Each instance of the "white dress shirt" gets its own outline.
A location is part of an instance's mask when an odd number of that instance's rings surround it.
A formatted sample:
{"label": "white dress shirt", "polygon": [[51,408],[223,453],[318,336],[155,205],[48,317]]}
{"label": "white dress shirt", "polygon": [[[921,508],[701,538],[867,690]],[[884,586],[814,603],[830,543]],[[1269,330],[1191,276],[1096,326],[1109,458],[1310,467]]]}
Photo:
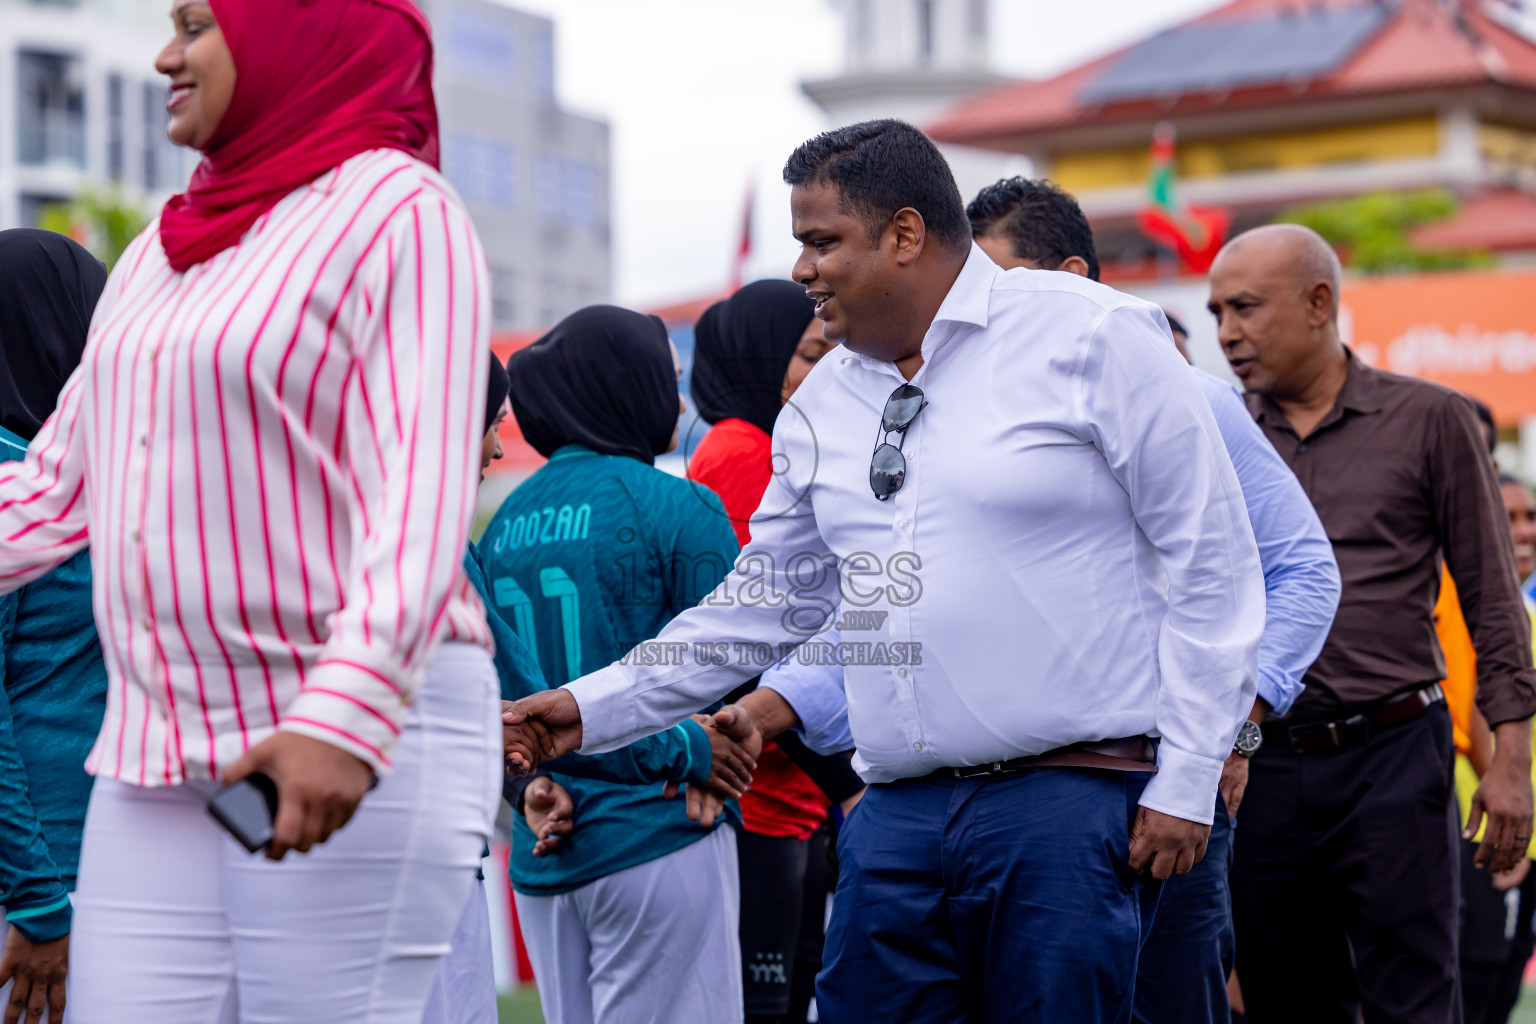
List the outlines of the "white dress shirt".
{"label": "white dress shirt", "polygon": [[383,771],[437,642],[450,639],[491,647],[484,611],[460,566],[475,501],[490,318],[487,270],[468,215],[442,175],[396,150],[362,153],[285,197],[234,246],[180,274],[168,265],[155,224],[130,245],[112,273],[95,312],[83,358],[22,462],[0,467],[0,590],[14,590],[90,543],[96,616],[110,680],[105,719],[86,767],[90,772],[149,787],[213,777],[278,727],[335,743]]}
{"label": "white dress shirt", "polygon": [[[1239,480],[1265,575],[1266,620],[1258,657],[1258,692],[1276,716],[1285,714],[1303,689],[1302,676],[1321,651],[1333,620],[1341,590],[1340,576],[1329,538],[1298,480],[1263,434],[1234,386],[1198,369],[1192,368],[1212,411]],[[791,705],[799,720],[796,730],[812,750],[826,755],[856,746],[849,726],[843,667],[827,658],[814,657],[817,644],[838,645],[841,633],[833,626],[763,674],[760,686],[774,690]]]}
{"label": "white dress shirt", "polygon": [[1068,273],[999,269],[975,246],[922,341],[923,364],[912,379],[929,401],[905,437],[906,482],[890,501],[876,501],[867,480],[884,404],[903,379],[895,366],[840,348],[817,365],[775,425],[775,474],[752,525],[753,540],[715,594],[671,622],[657,640],[704,653],[674,665],[628,659],[568,684],[582,712],[585,753],[612,749],[672,724],[763,670],[757,645],[798,644],[819,628],[832,607],[870,612],[863,630],[841,630],[856,768],[868,782],[885,782],[1042,752],[1076,742],[1142,735],[1159,736],[1158,771],[1144,791],[1143,806],[1208,824],[1223,762],[1256,694],[1256,657],[1265,616],[1264,579],[1233,467],[1198,383],[1169,341],[1164,318],[1156,307]]}

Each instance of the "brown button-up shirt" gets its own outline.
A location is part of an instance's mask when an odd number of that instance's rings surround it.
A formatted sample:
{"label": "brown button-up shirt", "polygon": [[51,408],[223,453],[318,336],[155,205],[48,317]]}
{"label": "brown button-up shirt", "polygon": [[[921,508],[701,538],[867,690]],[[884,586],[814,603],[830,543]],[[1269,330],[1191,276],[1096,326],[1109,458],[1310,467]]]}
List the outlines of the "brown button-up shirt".
{"label": "brown button-up shirt", "polygon": [[1445,668],[1433,621],[1442,556],[1456,584],[1477,655],[1478,705],[1491,725],[1527,718],[1536,712],[1536,671],[1532,667],[1530,624],[1520,596],[1511,540],[1496,477],[1475,412],[1465,398],[1442,386],[1370,368],[1351,354],[1348,378],[1333,407],[1304,440],[1297,435],[1278,406],[1267,395],[1247,395],[1250,411],[1311,499],[1333,545],[1342,579],[1342,601],[1323,651],[1303,680],[1307,686],[1287,718],[1296,721],[1335,719],[1442,678]]}

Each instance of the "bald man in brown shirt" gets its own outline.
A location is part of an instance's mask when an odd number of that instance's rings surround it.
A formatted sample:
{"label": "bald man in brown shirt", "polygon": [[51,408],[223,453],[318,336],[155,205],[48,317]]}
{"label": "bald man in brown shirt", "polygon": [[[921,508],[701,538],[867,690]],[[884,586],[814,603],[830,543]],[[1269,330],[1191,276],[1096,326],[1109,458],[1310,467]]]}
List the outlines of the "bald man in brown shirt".
{"label": "bald man in brown shirt", "polygon": [[1354,1024],[1357,1019],[1444,1024],[1460,1020],[1456,970],[1459,887],[1451,723],[1438,683],[1445,671],[1432,620],[1443,559],[1456,583],[1477,654],[1478,705],[1495,731],[1496,753],[1472,804],[1473,829],[1485,815],[1489,826],[1476,863],[1497,872],[1523,858],[1532,830],[1530,715],[1536,710],[1536,673],[1530,666],[1531,642],[1497,480],[1470,402],[1442,386],[1369,368],[1342,344],[1337,326],[1341,269],[1332,249],[1314,232],[1294,225],[1275,225],[1240,234],[1223,249],[1210,274],[1210,305],[1228,361],[1246,388],[1250,411],[1309,494],[1334,547],[1344,587],[1333,629],[1291,712],[1263,724],[1264,745],[1253,759],[1232,874],[1239,975],[1250,1021]]}

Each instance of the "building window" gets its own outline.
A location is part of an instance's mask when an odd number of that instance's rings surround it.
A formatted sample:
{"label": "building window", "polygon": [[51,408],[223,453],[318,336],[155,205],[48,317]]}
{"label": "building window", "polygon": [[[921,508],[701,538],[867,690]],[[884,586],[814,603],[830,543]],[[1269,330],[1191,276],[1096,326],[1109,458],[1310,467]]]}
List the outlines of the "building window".
{"label": "building window", "polygon": [[21,193],[18,197],[18,215],[20,225],[26,227],[39,227],[45,207],[69,202],[68,197],[62,196]]}
{"label": "building window", "polygon": [[562,179],[562,203],[565,220],[572,226],[586,228],[594,227],[598,222],[600,206],[598,190],[598,171],[592,164],[580,161],[566,161],[563,166]]}
{"label": "building window", "polygon": [[141,92],[143,113],[142,124],[142,184],[145,189],[152,191],[158,188],[161,175],[160,160],[161,148],[159,143],[165,132],[165,126],[159,113],[164,107],[163,90],[154,83],[148,82],[142,84]]}
{"label": "building window", "polygon": [[917,5],[918,54],[921,61],[926,64],[932,61],[934,50],[934,0],[918,0]]}
{"label": "building window", "polygon": [[441,35],[442,54],[439,66],[461,79],[506,87],[515,82],[517,40],[515,27],[508,19],[461,8],[450,8],[445,19],[445,28]]}
{"label": "building window", "polygon": [[465,132],[454,132],[449,134],[444,146],[443,161],[444,172],[466,203],[511,210],[516,204],[517,186],[517,163],[515,146]]}
{"label": "building window", "polygon": [[107,173],[111,180],[119,183],[123,180],[125,165],[125,98],[124,80],[120,74],[112,73],[107,76],[107,134],[106,149]]}
{"label": "building window", "polygon": [[85,169],[84,119],[84,92],[80,79],[81,69],[79,60],[64,55],[22,50],[17,53],[18,83],[18,159],[23,165],[68,164]]}
{"label": "building window", "polygon": [[518,280],[514,271],[492,267],[490,271],[492,291],[492,316],[494,325],[498,327],[510,326],[516,322],[517,310],[516,292]]}
{"label": "building window", "polygon": [[185,187],[191,172],[190,151],[171,142],[166,133],[168,120],[165,105],[168,95],[168,88],[163,82],[147,81],[141,84],[142,122],[142,186],[147,191],[171,191]]}
{"label": "building window", "polygon": [[534,181],[534,198],[536,211],[540,219],[547,222],[561,222],[565,216],[563,198],[561,161],[553,156],[545,155],[538,159],[535,166]]}
{"label": "building window", "polygon": [[540,321],[542,325],[551,326],[558,322],[566,313],[564,301],[564,284],[555,278],[547,278],[543,281],[540,293]]}
{"label": "building window", "polygon": [[534,32],[530,44],[529,84],[534,94],[544,98],[553,99],[555,92],[555,64],[553,31],[552,26],[543,26]]}
{"label": "building window", "polygon": [[970,0],[969,7],[969,34],[973,43],[978,44],[985,44],[987,40],[988,9],[988,0]]}

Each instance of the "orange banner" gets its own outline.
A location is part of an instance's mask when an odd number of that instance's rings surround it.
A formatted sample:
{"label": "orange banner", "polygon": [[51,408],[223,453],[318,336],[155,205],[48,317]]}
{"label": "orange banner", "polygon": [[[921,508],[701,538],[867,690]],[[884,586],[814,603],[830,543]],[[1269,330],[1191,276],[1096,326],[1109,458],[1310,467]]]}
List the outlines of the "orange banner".
{"label": "orange banner", "polygon": [[1473,396],[1490,406],[1501,424],[1512,425],[1536,414],[1536,272],[1481,271],[1365,278],[1346,281],[1342,295],[1341,326],[1345,338],[1362,358],[1382,369],[1432,380]]}

